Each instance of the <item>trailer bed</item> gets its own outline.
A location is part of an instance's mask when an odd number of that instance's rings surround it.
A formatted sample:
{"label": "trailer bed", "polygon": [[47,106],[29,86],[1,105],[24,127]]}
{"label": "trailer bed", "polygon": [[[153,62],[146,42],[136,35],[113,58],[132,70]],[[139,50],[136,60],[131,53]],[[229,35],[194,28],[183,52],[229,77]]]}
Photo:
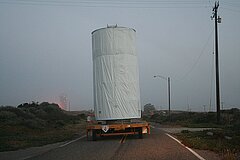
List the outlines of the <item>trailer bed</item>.
{"label": "trailer bed", "polygon": [[121,123],[117,121],[114,122],[114,121],[107,124],[97,124],[99,123],[88,124],[86,128],[87,132],[87,137],[89,140],[89,135],[91,135],[93,140],[95,141],[97,138],[98,137],[118,135],[138,135],[139,139],[140,138],[144,137],[141,135],[146,134],[150,134],[150,128],[149,123],[148,123],[144,121],[139,121],[127,122],[121,121]]}

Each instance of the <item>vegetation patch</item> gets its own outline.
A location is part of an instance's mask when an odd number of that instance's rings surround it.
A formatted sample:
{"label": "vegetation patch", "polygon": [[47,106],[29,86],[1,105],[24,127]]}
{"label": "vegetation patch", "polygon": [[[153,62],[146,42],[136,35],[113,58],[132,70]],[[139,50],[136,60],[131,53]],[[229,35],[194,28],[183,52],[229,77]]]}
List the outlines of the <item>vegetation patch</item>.
{"label": "vegetation patch", "polygon": [[239,133],[221,129],[216,129],[218,130],[208,130],[192,132],[188,131],[184,131],[175,135],[181,140],[183,144],[191,148],[206,150],[210,150],[218,153],[222,155],[223,159],[229,159],[229,157],[233,157],[233,159],[236,159],[240,151],[240,133]]}
{"label": "vegetation patch", "polygon": [[161,125],[175,126],[179,126],[193,128],[213,128],[212,130],[208,130],[192,132],[187,130],[185,130],[180,133],[175,135],[182,141],[182,143],[189,147],[198,149],[209,150],[222,154],[223,159],[236,159],[236,157],[240,160],[240,110],[236,108],[233,108],[229,110],[221,110],[221,121],[219,125],[216,121],[216,113],[212,112],[203,112],[205,113],[194,112],[172,111],[170,118],[168,112],[169,111],[157,111],[153,105],[147,104],[144,108],[143,118],[150,122],[158,123]]}
{"label": "vegetation patch", "polygon": [[219,130],[208,130],[192,132],[188,131],[188,132],[185,131],[181,133],[176,134],[178,138],[182,140],[182,143],[189,147],[198,149],[211,150],[217,152],[222,152],[226,150],[234,151],[235,152],[240,151],[240,137],[239,133],[234,133],[236,134],[229,133],[221,129],[217,129]]}
{"label": "vegetation patch", "polygon": [[40,104],[34,103],[29,104],[27,103],[19,105],[17,108],[9,106],[4,107],[0,107],[0,145],[0,151],[7,151],[20,149],[29,147],[38,146],[63,141],[69,140],[75,138],[85,129],[86,121],[86,114],[74,115],[69,114],[65,111],[61,110],[57,104],[50,104],[46,102]]}

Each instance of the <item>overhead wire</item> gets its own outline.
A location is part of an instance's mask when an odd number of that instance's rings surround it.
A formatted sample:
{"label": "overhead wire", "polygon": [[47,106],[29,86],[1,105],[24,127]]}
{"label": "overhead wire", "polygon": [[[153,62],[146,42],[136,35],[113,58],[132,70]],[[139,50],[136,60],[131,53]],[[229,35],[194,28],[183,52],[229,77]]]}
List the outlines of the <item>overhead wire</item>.
{"label": "overhead wire", "polygon": [[240,10],[233,9],[226,7],[220,7],[223,9],[228,11],[235,12],[236,14],[236,12],[240,13]]}
{"label": "overhead wire", "polygon": [[97,1],[95,0],[85,1],[87,0],[81,1],[68,1],[64,0],[60,1],[52,0],[12,0],[5,1],[7,0],[2,0],[1,2],[0,0],[0,4],[8,4],[27,5],[37,5],[56,6],[70,6],[89,7],[106,7],[125,8],[206,8],[206,5],[201,1],[174,1],[144,1],[146,0],[138,1],[130,1],[132,0],[126,1],[115,1],[101,0]]}
{"label": "overhead wire", "polygon": [[221,5],[229,6],[232,7],[240,7],[240,3],[235,3],[227,2],[223,1],[222,3],[221,1]]}
{"label": "overhead wire", "polygon": [[222,1],[221,4],[223,7],[220,7],[224,10],[225,10],[233,12],[238,12],[239,14],[240,10],[240,5],[239,1],[233,1],[235,2],[227,1]]}
{"label": "overhead wire", "polygon": [[[150,4],[154,3],[155,4],[202,4],[202,1],[175,1],[177,0],[173,1],[169,0],[170,1],[163,1],[159,0],[155,1],[151,0],[151,1],[142,0],[138,1],[128,0],[129,1],[119,0],[114,0],[116,1],[108,0],[84,0],[78,1],[70,0],[72,1],[60,0],[8,0],[8,2],[41,2],[58,3],[93,3],[97,4],[104,3],[112,3],[119,4],[117,3],[123,4],[121,3],[132,4],[146,3]],[[3,0],[1,1],[5,1],[7,0]]]}
{"label": "overhead wire", "polygon": [[211,111],[212,107],[212,103],[213,89],[214,74],[214,62],[215,62],[214,58],[215,58],[214,52],[214,48],[215,42],[213,38],[213,43],[212,58],[212,64],[211,68],[210,83],[210,89],[209,104],[209,111]]}
{"label": "overhead wire", "polygon": [[193,64],[190,68],[178,81],[182,81],[183,80],[187,77],[188,77],[188,76],[195,68],[199,62],[199,61],[201,57],[205,52],[204,51],[209,42],[210,39],[213,33],[214,29],[212,29],[212,31],[210,33],[206,42],[201,50],[199,55]]}

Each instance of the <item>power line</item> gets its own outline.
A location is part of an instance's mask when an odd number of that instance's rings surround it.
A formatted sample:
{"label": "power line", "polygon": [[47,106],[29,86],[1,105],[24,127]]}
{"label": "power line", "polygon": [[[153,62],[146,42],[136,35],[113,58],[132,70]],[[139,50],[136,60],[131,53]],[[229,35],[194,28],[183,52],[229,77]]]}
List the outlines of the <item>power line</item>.
{"label": "power line", "polygon": [[185,76],[181,76],[183,77],[179,79],[179,81],[184,80],[193,70],[197,65],[201,57],[205,52],[204,51],[209,42],[210,39],[212,35],[214,30],[213,29],[210,33],[206,42],[201,50],[201,51],[198,57],[191,67],[190,68],[184,75]]}
{"label": "power line", "polygon": [[222,8],[229,11],[236,12],[240,12],[240,10],[237,10],[240,8],[240,4],[239,1],[233,1],[235,2],[227,1],[228,2],[224,1],[223,0],[222,5],[225,6],[220,8]]}
{"label": "power line", "polygon": [[224,9],[228,11],[235,12],[236,14],[236,12],[240,13],[240,10],[232,9],[224,7],[220,7],[223,9]]}
{"label": "power line", "polygon": [[6,1],[0,1],[0,4],[5,4],[14,5],[12,4],[21,5],[36,5],[55,6],[69,6],[88,7],[104,7],[123,8],[206,8],[206,5],[200,1],[106,1],[108,0],[100,1],[66,1],[46,0],[42,0],[44,1],[36,0],[32,1],[28,0],[17,0],[19,1],[13,0],[8,1],[4,0]]}
{"label": "power line", "polygon": [[[119,0],[114,0],[116,1],[108,0],[88,0],[76,1],[56,0],[9,0],[6,2],[41,2],[58,3],[93,3],[97,4],[102,3],[116,3],[114,4],[120,3],[124,3],[128,4],[131,3],[136,4],[143,3],[152,4],[150,3],[159,4],[202,4],[203,2],[202,0],[196,1],[175,1],[177,0],[173,1],[170,0],[166,1],[167,0],[163,1],[158,0],[156,1],[147,1],[143,0],[139,1],[127,0],[129,1]],[[1,1],[5,1],[7,0],[3,0]]]}
{"label": "power line", "polygon": [[240,7],[240,3],[236,3],[226,2],[222,2],[222,5],[233,7],[235,7],[239,8]]}
{"label": "power line", "polygon": [[212,103],[212,97],[213,91],[212,93],[213,88],[214,74],[214,41],[213,43],[213,47],[212,62],[211,74],[210,77],[211,75],[210,82],[210,91],[209,106],[209,111],[211,111]]}

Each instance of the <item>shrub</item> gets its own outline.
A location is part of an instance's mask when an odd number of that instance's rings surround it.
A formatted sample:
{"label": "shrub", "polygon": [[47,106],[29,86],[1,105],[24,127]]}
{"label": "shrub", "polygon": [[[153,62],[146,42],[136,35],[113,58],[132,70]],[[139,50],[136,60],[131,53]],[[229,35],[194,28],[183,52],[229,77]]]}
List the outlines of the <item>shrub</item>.
{"label": "shrub", "polygon": [[6,121],[7,120],[16,118],[18,116],[14,113],[9,111],[0,111],[0,120],[2,121]]}
{"label": "shrub", "polygon": [[87,120],[85,119],[87,118],[86,114],[83,113],[81,114],[76,115],[81,119]]}
{"label": "shrub", "polygon": [[38,119],[25,119],[24,121],[23,119],[22,125],[23,125],[31,129],[39,129],[43,128],[44,124],[44,122]]}

